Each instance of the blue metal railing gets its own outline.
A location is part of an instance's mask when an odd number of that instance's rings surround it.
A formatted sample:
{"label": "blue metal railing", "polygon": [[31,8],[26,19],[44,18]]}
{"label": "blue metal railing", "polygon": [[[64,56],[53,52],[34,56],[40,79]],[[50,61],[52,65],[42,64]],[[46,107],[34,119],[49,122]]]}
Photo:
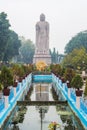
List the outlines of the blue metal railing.
{"label": "blue metal railing", "polygon": [[71,99],[75,102],[76,102],[76,97],[75,90],[73,89],[71,89],[70,94]]}
{"label": "blue metal railing", "polygon": [[52,82],[52,75],[33,75],[33,82]]}
{"label": "blue metal railing", "polygon": [[16,91],[17,94],[20,89],[20,84],[17,84]]}
{"label": "blue metal railing", "polygon": [[86,115],[87,113],[87,101],[85,101],[82,97],[80,100],[80,110],[84,112]]}
{"label": "blue metal railing", "polygon": [[65,85],[65,91],[68,95],[68,88],[66,84]]}
{"label": "blue metal railing", "polygon": [[1,111],[5,108],[4,99],[5,98],[1,98],[0,101],[0,112],[3,112]]}
{"label": "blue metal railing", "polygon": [[12,87],[10,90],[9,100],[9,104],[10,102],[14,96],[14,92]]}

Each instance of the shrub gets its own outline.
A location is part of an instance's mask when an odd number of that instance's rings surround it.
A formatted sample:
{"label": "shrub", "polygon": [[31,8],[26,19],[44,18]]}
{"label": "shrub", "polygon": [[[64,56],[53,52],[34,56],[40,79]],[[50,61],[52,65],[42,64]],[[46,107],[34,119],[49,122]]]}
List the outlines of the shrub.
{"label": "shrub", "polygon": [[82,88],[83,83],[82,79],[80,75],[75,75],[72,80],[71,82],[71,86],[77,89]]}
{"label": "shrub", "polygon": [[5,88],[13,84],[13,76],[11,70],[5,66],[3,66],[1,70],[0,79],[1,83],[3,86]]}
{"label": "shrub", "polygon": [[86,82],[84,93],[84,96],[87,96],[87,79]]}

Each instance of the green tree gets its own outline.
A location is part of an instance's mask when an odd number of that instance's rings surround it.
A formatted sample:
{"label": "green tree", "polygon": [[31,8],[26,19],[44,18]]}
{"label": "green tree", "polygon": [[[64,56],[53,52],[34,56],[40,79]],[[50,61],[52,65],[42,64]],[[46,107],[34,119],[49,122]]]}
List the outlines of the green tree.
{"label": "green tree", "polygon": [[52,63],[57,63],[58,61],[58,50],[57,52],[55,48],[53,48],[53,51],[50,50],[51,57]]}
{"label": "green tree", "polygon": [[74,69],[84,70],[87,69],[87,56],[86,49],[84,48],[80,48],[82,49],[75,49],[70,53],[65,56],[62,62],[62,66],[65,67],[69,66],[70,67]]}
{"label": "green tree", "polygon": [[0,60],[3,60],[4,54],[6,50],[7,46],[7,42],[9,37],[9,26],[10,28],[9,20],[7,18],[7,14],[3,12],[1,13],[0,14]]}
{"label": "green tree", "polygon": [[27,63],[32,63],[33,62],[33,58],[35,50],[35,47],[32,41],[30,40],[26,40],[22,42],[22,46],[20,48],[20,54],[22,58],[22,62]]}
{"label": "green tree", "polygon": [[51,72],[58,76],[59,75],[61,75],[61,70],[62,72],[61,65],[59,64],[51,64],[50,66]]}
{"label": "green tree", "polygon": [[24,70],[22,66],[22,65],[17,64],[13,64],[12,68],[11,69],[13,76],[14,82],[17,78],[18,81],[19,77],[23,77],[24,75]]}
{"label": "green tree", "polygon": [[83,83],[82,79],[80,75],[75,75],[72,80],[71,83],[71,85],[72,87],[77,89],[82,88]]}
{"label": "green tree", "polygon": [[8,42],[7,40],[7,45],[4,55],[3,60],[5,61],[9,61],[15,56],[19,55],[19,47],[21,46],[21,42],[18,37],[18,36],[14,31],[10,30],[9,37]]}
{"label": "green tree", "polygon": [[75,75],[75,71],[74,70],[70,68],[66,68],[65,70],[64,77],[66,81],[68,80],[71,84],[71,82],[72,80]]}
{"label": "green tree", "polygon": [[0,78],[0,82],[1,82],[4,88],[6,88],[11,85],[13,84],[13,76],[11,70],[5,66],[3,66],[1,70]]}
{"label": "green tree", "polygon": [[82,48],[83,46],[87,51],[87,31],[84,31],[79,33],[71,39],[65,47],[65,53],[68,54],[72,52],[75,48],[78,49]]}
{"label": "green tree", "polygon": [[84,93],[84,96],[87,96],[87,79],[86,82]]}

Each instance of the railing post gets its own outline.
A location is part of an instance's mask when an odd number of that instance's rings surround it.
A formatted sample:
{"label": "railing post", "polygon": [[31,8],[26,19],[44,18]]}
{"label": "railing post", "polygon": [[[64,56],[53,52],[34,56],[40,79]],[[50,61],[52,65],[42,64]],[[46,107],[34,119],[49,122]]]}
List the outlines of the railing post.
{"label": "railing post", "polygon": [[68,88],[68,98],[70,98],[70,92],[71,88]]}
{"label": "railing post", "polygon": [[80,101],[82,94],[83,91],[81,90],[76,90],[76,106],[79,110],[80,108]]}
{"label": "railing post", "polygon": [[76,106],[79,110],[80,108],[80,99],[81,97],[80,96],[76,96]]}
{"label": "railing post", "polygon": [[9,96],[4,96],[5,101],[4,99],[5,103],[5,109],[7,109],[9,105]]}
{"label": "railing post", "polygon": [[14,98],[16,95],[16,87],[13,87],[14,94]]}

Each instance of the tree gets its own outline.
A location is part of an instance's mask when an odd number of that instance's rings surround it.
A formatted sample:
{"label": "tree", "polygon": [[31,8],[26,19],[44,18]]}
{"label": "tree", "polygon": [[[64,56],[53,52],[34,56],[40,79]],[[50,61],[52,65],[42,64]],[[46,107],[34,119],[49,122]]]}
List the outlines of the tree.
{"label": "tree", "polygon": [[72,80],[75,75],[75,71],[74,70],[70,68],[66,68],[65,71],[64,76],[65,80],[67,80],[71,83]]}
{"label": "tree", "polygon": [[33,62],[33,58],[35,50],[35,47],[32,41],[30,40],[25,40],[24,42],[23,40],[22,46],[20,48],[20,54],[22,58],[21,57],[22,61],[22,62],[27,63],[32,63]]}
{"label": "tree", "polygon": [[51,72],[57,75],[57,76],[60,75],[61,75],[61,70],[62,72],[61,65],[59,64],[51,64],[50,66]]}
{"label": "tree", "polygon": [[7,46],[7,42],[9,37],[9,26],[10,28],[9,20],[7,18],[7,14],[3,12],[1,13],[0,14],[0,60],[3,60],[4,54],[6,50]]}
{"label": "tree", "polygon": [[50,51],[52,62],[53,63],[57,63],[58,61],[58,50],[57,52],[55,48],[54,47],[52,52],[50,49]]}
{"label": "tree", "polygon": [[84,93],[84,96],[87,96],[87,79],[86,82]]}
{"label": "tree", "polygon": [[16,80],[17,79],[18,81],[19,77],[23,77],[24,75],[24,70],[22,66],[22,65],[17,64],[13,64],[12,68],[11,69],[13,75],[13,79]]}
{"label": "tree", "polygon": [[13,76],[11,70],[5,66],[3,66],[1,70],[0,78],[0,82],[1,82],[4,88],[6,88],[11,85],[13,84]]}
{"label": "tree", "polygon": [[72,80],[71,82],[71,86],[77,89],[82,88],[83,83],[82,79],[80,75],[75,75]]}
{"label": "tree", "polygon": [[14,31],[10,30],[9,37],[8,42],[7,40],[7,45],[4,55],[3,60],[5,61],[9,61],[15,56],[19,55],[19,47],[21,46],[21,42],[18,37],[18,36]]}
{"label": "tree", "polygon": [[65,53],[68,54],[72,52],[75,48],[78,49],[82,48],[83,46],[87,51],[87,31],[84,31],[79,33],[71,39],[65,47]]}
{"label": "tree", "polygon": [[69,66],[70,67],[74,69],[83,70],[87,69],[87,56],[86,49],[84,48],[80,48],[82,49],[75,49],[70,53],[65,56],[62,62],[62,66],[65,67]]}

